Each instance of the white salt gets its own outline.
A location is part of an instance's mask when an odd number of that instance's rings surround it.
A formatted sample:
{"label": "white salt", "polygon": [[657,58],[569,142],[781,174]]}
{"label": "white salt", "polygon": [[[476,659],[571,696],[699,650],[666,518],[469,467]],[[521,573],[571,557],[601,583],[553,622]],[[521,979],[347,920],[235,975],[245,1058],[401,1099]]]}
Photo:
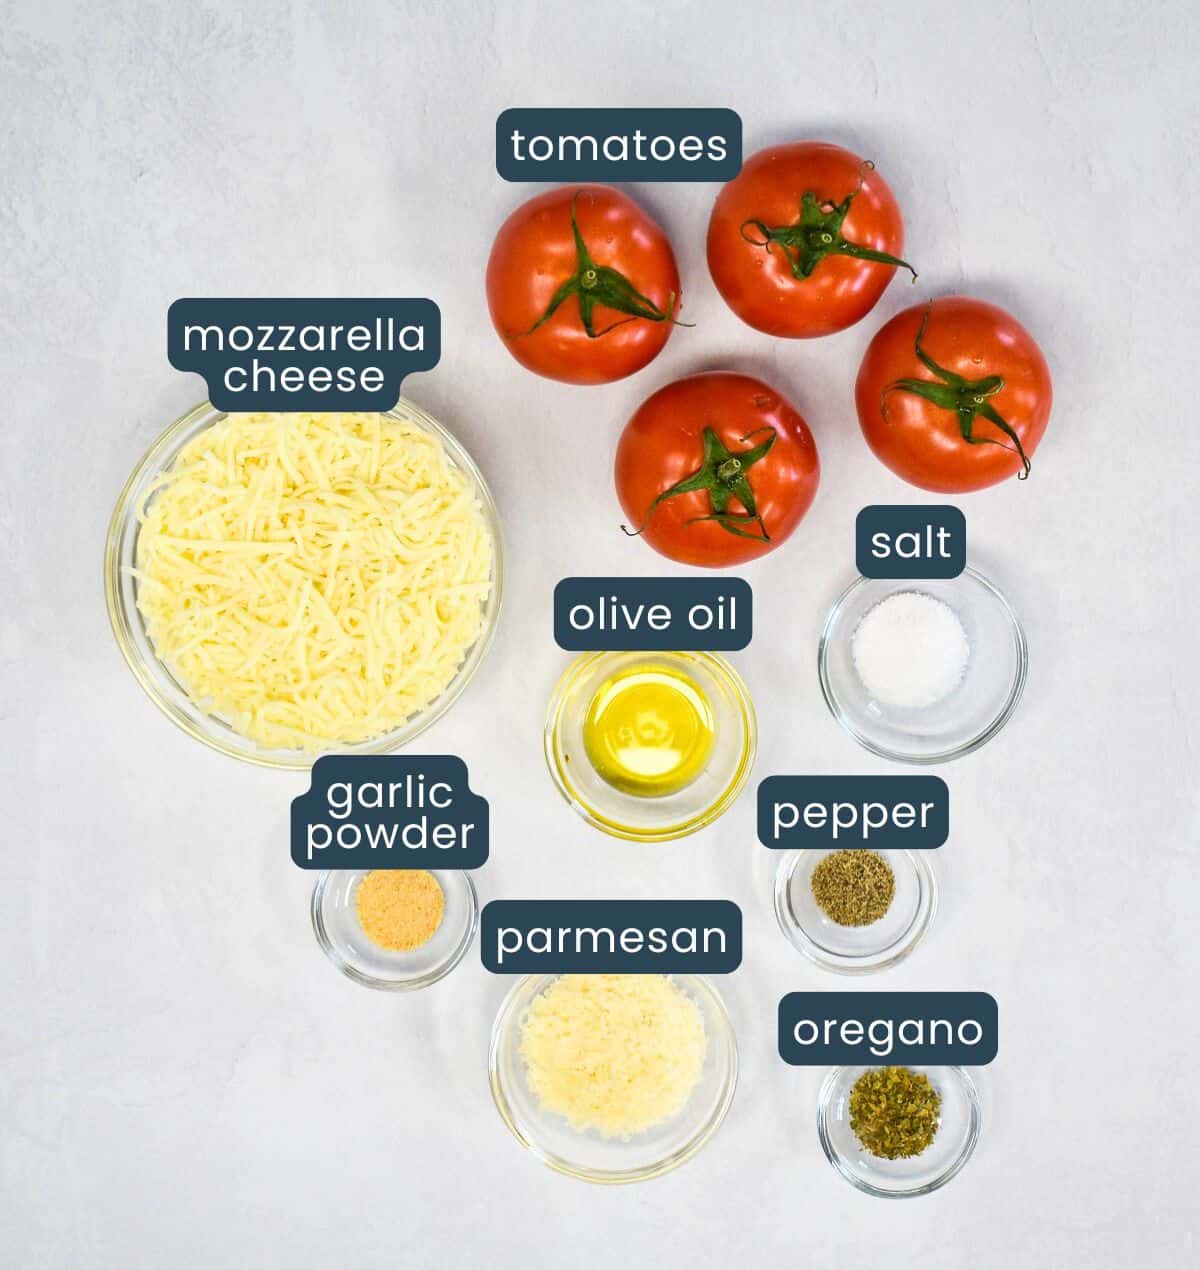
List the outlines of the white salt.
{"label": "white salt", "polygon": [[969,638],[953,608],[925,592],[897,592],[875,605],[863,616],[851,639],[851,652],[857,673],[870,695],[884,705],[907,708],[927,708],[946,698],[962,681],[970,654]]}

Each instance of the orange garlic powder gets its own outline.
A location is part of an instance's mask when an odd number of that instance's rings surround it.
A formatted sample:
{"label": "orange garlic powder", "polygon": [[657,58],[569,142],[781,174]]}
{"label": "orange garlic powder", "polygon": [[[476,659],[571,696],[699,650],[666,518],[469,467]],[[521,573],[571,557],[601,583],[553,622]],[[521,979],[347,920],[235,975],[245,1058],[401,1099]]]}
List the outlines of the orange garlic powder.
{"label": "orange garlic powder", "polygon": [[445,912],[445,897],[439,882],[428,870],[376,870],[368,873],[359,884],[356,896],[356,907],[358,919],[367,937],[377,946],[390,951],[412,951],[426,944],[440,927]]}

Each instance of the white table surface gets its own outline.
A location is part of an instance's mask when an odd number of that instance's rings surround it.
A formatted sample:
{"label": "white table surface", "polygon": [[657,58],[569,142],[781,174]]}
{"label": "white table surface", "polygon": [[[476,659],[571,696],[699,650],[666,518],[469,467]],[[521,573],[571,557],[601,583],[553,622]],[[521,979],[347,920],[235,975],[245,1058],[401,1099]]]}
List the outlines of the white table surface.
{"label": "white table surface", "polygon": [[[0,928],[0,1262],[17,1267],[757,1265],[935,1267],[1188,1265],[1197,1255],[1197,597],[1199,429],[1192,395],[1197,325],[1197,11],[1186,3],[973,5],[555,4],[76,4],[17,0],[0,21],[0,241],[4,726],[4,916]],[[493,858],[477,879],[483,896],[729,896],[746,914],[745,964],[722,984],[740,1039],[743,1079],[718,1138],[676,1174],[640,1187],[599,1189],[552,1174],[520,1149],[494,1112],[484,1071],[490,1024],[508,982],[484,973],[475,953],[437,988],[405,999],[358,989],[323,961],[308,924],[309,877],[287,859],[288,802],[307,783],[212,754],[166,723],[136,687],[111,638],[101,588],[102,537],[118,488],[148,442],[203,391],[165,362],[165,308],[178,295],[430,295],[443,309],[444,358],[405,390],[458,432],[488,474],[505,523],[510,584],[495,650],[426,748],[461,753],[493,808]],[[986,1131],[970,1168],[936,1196],[899,1205],[861,1196],[829,1169],[813,1128],[819,1070],[787,1069],[775,1054],[775,1004],[786,990],[846,986],[804,964],[774,928],[770,854],[755,843],[751,795],[706,833],[659,849],[611,842],[584,826],[556,796],[540,758],[543,705],[567,658],[551,641],[551,584],[569,573],[656,572],[659,558],[620,534],[608,466],[622,422],[649,391],[697,367],[735,366],[777,383],[809,418],[824,464],[819,499],[792,542],[752,568],[757,637],[738,661],[762,712],[758,773],[887,771],[838,730],[820,701],[813,656],[823,612],[851,573],[852,517],[863,504],[921,498],[871,458],[855,425],[851,381],[869,335],[913,297],[963,290],[1010,306],[1042,341],[1055,375],[1056,408],[1030,480],[965,498],[973,558],[1002,583],[1027,624],[1033,663],[1023,705],[997,741],[949,768],[953,838],[938,855],[944,902],[931,938],[907,964],[863,987],[990,990],[1001,1004],[1001,1056],[983,1077]],[[530,191],[494,174],[493,121],[508,105],[732,105],[744,118],[746,149],[806,135],[835,140],[874,158],[901,201],[920,290],[897,281],[861,326],[817,343],[774,341],[742,327],[714,292],[702,256],[712,185],[639,187],[676,244],[690,321],[634,380],[586,391],[538,380],[513,363],[489,329],[481,276],[495,226]]]}

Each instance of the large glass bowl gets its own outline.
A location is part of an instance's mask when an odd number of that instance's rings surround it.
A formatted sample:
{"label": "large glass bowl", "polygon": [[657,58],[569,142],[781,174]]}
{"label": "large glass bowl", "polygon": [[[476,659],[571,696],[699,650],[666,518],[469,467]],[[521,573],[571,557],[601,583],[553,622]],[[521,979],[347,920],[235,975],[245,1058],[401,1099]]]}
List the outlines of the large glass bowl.
{"label": "large glass bowl", "polygon": [[656,1177],[677,1167],[697,1153],[719,1128],[730,1106],[736,1085],[738,1057],[735,1035],[723,1003],[715,988],[702,976],[680,974],[670,977],[699,1007],[708,1043],[700,1081],[682,1110],[668,1121],[628,1138],[607,1138],[593,1130],[577,1131],[559,1114],[542,1109],[529,1087],[520,1050],[523,1023],[532,1003],[559,975],[530,975],[519,980],[502,1003],[493,1027],[489,1059],[490,1084],[498,1111],[513,1135],[541,1161],[559,1172],[598,1184],[628,1183]]}
{"label": "large glass bowl", "polygon": [[[188,441],[227,416],[205,401],[178,419],[155,441],[137,465],[121,493],[110,524],[104,560],[105,591],[110,619],[120,650],[141,687],[164,714],[192,737],[227,755],[273,768],[308,769],[318,754],[291,749],[268,749],[236,732],[228,723],[200,708],[157,657],[137,606],[137,584],[133,572],[139,528],[138,509],[161,473],[170,466]],[[449,684],[434,701],[399,727],[359,744],[336,747],[339,753],[378,754],[402,748],[437,720],[459,697],[478,668],[492,642],[500,610],[503,586],[502,540],[497,510],[484,478],[465,449],[442,425],[403,397],[386,415],[409,422],[437,437],[452,463],[467,476],[478,500],[492,543],[492,586],[486,602],[480,632]]]}

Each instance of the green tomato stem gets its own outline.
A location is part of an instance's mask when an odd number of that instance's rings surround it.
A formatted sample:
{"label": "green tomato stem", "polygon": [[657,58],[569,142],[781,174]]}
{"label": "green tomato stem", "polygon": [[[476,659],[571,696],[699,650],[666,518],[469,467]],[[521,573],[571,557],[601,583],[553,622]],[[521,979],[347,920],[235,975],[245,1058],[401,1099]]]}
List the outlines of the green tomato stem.
{"label": "green tomato stem", "polygon": [[[702,434],[703,461],[696,471],[657,495],[637,530],[622,524],[622,532],[636,537],[645,531],[656,509],[666,500],[690,492],[707,492],[711,506],[711,513],[691,518],[686,524],[713,521],[732,535],[767,543],[771,541],[761,516],[758,512],[753,488],[746,474],[747,470],[767,455],[778,438],[775,429],[768,427],[757,431],[769,431],[771,435],[763,442],[746,450],[734,452],[728,449],[712,427],[705,427]],[[730,502],[735,499],[744,509],[744,513],[728,511]],[[747,532],[742,526],[757,527],[758,533]],[[746,434],[743,441],[755,434]]]}
{"label": "green tomato stem", "polygon": [[[527,337],[546,323],[570,296],[577,296],[581,322],[589,338],[598,338],[629,321],[644,320],[684,326],[675,319],[676,295],[669,295],[667,310],[662,310],[648,297],[636,290],[626,277],[616,269],[595,265],[577,223],[576,204],[582,191],[577,191],[571,203],[570,220],[577,258],[576,271],[559,285],[546,309],[535,323],[519,335]],[[598,305],[627,315],[598,330],[594,326],[594,310]]]}
{"label": "green tomato stem", "polygon": [[[881,412],[886,416],[888,395],[893,392],[905,392],[919,397],[956,414],[963,440],[969,444],[993,444],[1019,455],[1023,468],[1017,475],[1019,480],[1027,479],[1032,467],[1016,431],[996,410],[990,399],[1004,388],[1004,379],[998,375],[990,375],[974,380],[969,380],[939,365],[923,348],[923,340],[932,309],[931,303],[926,307],[914,344],[914,350],[918,359],[936,378],[932,380],[912,378],[897,379],[886,387],[881,398]],[[975,422],[981,415],[1004,433],[1012,444],[974,434]]]}
{"label": "green tomato stem", "polygon": [[[799,221],[789,225],[769,226],[759,219],[747,219],[739,229],[744,240],[768,251],[775,245],[784,253],[794,278],[800,281],[811,276],[821,262],[829,255],[842,255],[908,269],[915,283],[918,276],[914,268],[901,258],[863,246],[845,238],[842,228],[854,199],[861,190],[866,175],[875,165],[867,162],[858,186],[839,203],[818,200],[815,191],[806,191],[801,197]],[[757,231],[759,238],[747,233],[748,226]]]}

